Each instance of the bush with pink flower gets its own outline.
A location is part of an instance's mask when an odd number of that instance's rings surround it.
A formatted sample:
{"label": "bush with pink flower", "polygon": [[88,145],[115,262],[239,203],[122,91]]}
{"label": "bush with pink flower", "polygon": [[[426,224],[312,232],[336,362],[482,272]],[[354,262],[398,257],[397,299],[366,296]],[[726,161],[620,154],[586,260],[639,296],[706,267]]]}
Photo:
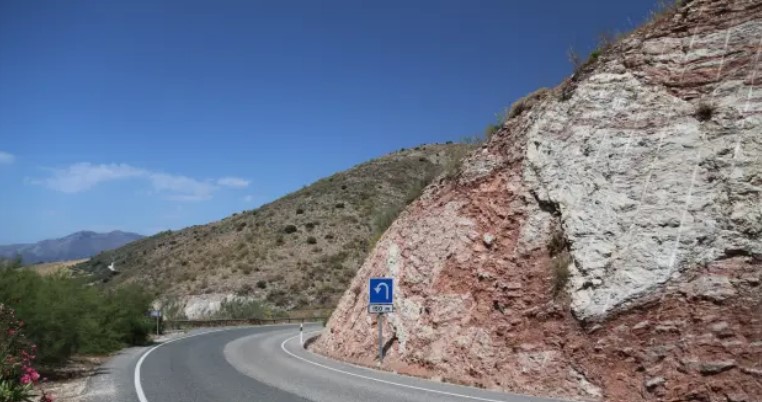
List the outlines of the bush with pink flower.
{"label": "bush with pink flower", "polygon": [[39,400],[41,402],[53,402],[52,395],[41,392],[35,390],[35,386],[40,382],[41,378],[37,370],[32,366],[36,356],[36,347],[23,334],[24,322],[16,318],[14,310],[4,304],[0,304],[0,402],[15,402]]}

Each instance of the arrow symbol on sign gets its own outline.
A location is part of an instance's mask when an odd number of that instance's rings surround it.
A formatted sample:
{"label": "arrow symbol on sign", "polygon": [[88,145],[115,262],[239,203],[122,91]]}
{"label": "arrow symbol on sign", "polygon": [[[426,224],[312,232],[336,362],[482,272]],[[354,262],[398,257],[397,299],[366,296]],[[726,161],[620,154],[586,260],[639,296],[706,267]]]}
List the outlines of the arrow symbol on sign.
{"label": "arrow symbol on sign", "polygon": [[385,299],[389,300],[389,288],[387,284],[382,282],[381,282],[374,289],[376,293],[380,293],[381,291],[381,287],[383,286],[385,290]]}

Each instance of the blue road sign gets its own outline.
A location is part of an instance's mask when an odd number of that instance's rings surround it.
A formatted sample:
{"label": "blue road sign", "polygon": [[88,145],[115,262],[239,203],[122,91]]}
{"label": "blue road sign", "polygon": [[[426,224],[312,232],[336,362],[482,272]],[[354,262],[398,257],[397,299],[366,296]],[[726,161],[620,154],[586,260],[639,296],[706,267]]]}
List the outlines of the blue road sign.
{"label": "blue road sign", "polygon": [[393,304],[393,278],[370,278],[369,285],[369,304]]}

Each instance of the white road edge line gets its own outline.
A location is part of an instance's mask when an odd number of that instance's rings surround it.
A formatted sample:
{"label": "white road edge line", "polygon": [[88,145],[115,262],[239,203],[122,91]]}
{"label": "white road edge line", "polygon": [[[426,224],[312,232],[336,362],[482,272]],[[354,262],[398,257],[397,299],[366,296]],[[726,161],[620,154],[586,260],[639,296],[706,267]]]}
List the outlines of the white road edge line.
{"label": "white road edge line", "polygon": [[[345,371],[321,364],[301,357],[287,350],[285,346],[287,342],[297,338],[298,334],[285,340],[281,344],[281,349],[286,353],[293,357],[310,364],[332,371],[355,377],[377,382],[390,385],[427,392],[443,395],[488,402],[504,402],[506,401],[485,398],[466,395],[454,393],[421,387],[398,383],[391,381],[379,379]],[[312,332],[310,334],[315,333],[320,331]]]}
{"label": "white road edge line", "polygon": [[219,329],[221,330],[216,330],[199,333],[178,338],[161,343],[153,347],[147,351],[141,356],[136,365],[134,372],[134,385],[138,398],[139,402],[148,402],[142,387],[140,380],[140,372],[142,364],[146,357],[152,352],[158,348],[167,344],[177,341],[193,337],[222,331],[224,329]]}

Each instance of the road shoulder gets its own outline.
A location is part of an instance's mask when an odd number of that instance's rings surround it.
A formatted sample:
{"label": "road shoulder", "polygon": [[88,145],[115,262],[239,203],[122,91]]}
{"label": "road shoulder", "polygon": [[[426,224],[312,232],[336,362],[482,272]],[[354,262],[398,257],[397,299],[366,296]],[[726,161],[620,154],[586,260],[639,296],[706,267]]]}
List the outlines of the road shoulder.
{"label": "road shoulder", "polygon": [[354,401],[358,400],[371,401],[423,401],[440,402],[463,401],[500,402],[557,402],[556,400],[504,393],[457,385],[437,382],[353,365],[337,361],[309,352],[299,345],[298,332],[289,333],[281,331],[276,333],[242,337],[235,340],[226,345],[224,351],[227,361],[240,372],[250,377],[286,391],[315,401],[324,402]]}

